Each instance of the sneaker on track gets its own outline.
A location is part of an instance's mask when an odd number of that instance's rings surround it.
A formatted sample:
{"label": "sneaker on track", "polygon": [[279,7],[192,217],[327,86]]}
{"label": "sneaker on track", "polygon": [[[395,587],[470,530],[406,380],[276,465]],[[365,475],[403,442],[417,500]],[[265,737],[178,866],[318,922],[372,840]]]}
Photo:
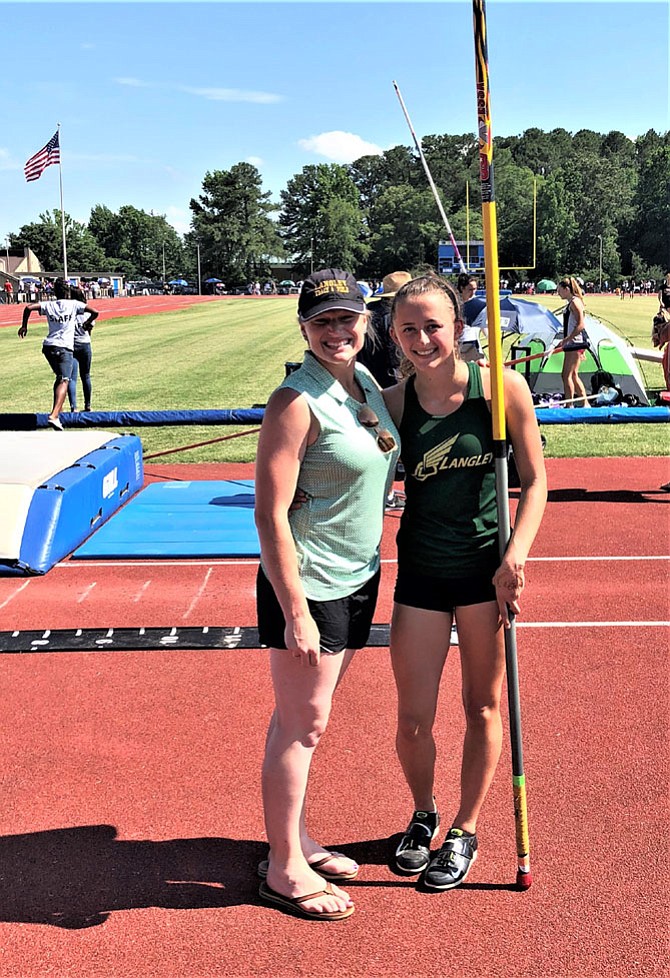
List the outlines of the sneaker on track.
{"label": "sneaker on track", "polygon": [[430,863],[430,844],[438,833],[440,821],[438,812],[415,811],[409,825],[398,846],[395,853],[395,866],[398,871],[406,875],[419,875]]}
{"label": "sneaker on track", "polygon": [[431,889],[442,890],[454,888],[464,882],[477,856],[477,850],[478,844],[476,835],[452,826],[438,854],[430,862],[423,879],[425,886]]}

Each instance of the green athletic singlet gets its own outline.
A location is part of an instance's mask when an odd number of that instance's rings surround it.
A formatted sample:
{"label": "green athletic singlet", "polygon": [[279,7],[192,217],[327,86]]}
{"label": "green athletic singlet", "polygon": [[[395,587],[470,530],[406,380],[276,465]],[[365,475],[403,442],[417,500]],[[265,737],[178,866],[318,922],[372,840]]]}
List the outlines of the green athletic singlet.
{"label": "green athletic singlet", "polygon": [[474,362],[468,362],[469,379],[464,402],[456,412],[446,416],[430,416],[419,404],[412,376],[407,382],[403,415],[400,427],[402,458],[406,471],[406,504],[397,538],[399,569],[425,575],[448,578],[479,573],[489,568],[497,555],[497,519],[491,414],[483,394],[480,368]]}

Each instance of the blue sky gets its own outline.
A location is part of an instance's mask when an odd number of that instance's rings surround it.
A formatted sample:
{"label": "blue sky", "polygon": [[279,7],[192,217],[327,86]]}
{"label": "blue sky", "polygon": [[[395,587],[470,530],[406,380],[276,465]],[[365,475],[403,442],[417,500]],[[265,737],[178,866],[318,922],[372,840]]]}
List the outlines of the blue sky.
{"label": "blue sky", "polygon": [[[182,233],[189,227],[189,199],[198,195],[206,170],[226,169],[243,160],[255,163],[275,201],[288,180],[308,164],[353,161],[358,156],[413,142],[392,85],[397,80],[417,135],[476,131],[472,10],[469,0],[418,2],[265,3],[96,2],[6,3],[0,0],[3,97],[0,107],[0,240],[59,204],[58,167],[49,167],[37,182],[26,183],[22,166],[61,125],[65,211],[85,222],[96,203],[115,209],[127,203],[165,216]],[[488,0],[487,9],[493,135],[519,134],[529,127],[624,131],[629,136],[669,129],[669,6],[667,2],[513,2]]]}

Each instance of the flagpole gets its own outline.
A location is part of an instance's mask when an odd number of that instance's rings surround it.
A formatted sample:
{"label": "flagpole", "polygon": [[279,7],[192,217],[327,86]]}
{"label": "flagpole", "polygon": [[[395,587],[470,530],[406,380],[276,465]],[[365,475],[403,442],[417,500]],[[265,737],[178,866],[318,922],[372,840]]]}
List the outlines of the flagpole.
{"label": "flagpole", "polygon": [[59,145],[59,174],[60,196],[60,205],[62,229],[63,264],[64,278],[66,281],[68,278],[68,271],[65,222],[65,215],[63,201],[62,161],[61,143],[60,136],[60,123],[57,123],[57,129],[59,137],[58,143]]}

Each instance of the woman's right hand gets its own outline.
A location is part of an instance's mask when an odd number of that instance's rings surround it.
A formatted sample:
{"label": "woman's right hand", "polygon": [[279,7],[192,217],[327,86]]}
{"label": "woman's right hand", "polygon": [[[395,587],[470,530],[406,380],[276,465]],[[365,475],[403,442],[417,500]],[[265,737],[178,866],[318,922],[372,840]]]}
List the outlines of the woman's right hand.
{"label": "woman's right hand", "polygon": [[304,504],[308,503],[309,495],[305,491],[298,486],[296,489],[293,499],[289,507],[289,514],[300,510]]}
{"label": "woman's right hand", "polygon": [[287,650],[296,658],[300,658],[302,666],[313,667],[318,666],[320,659],[320,634],[313,617],[309,614],[302,618],[287,620],[284,637]]}

